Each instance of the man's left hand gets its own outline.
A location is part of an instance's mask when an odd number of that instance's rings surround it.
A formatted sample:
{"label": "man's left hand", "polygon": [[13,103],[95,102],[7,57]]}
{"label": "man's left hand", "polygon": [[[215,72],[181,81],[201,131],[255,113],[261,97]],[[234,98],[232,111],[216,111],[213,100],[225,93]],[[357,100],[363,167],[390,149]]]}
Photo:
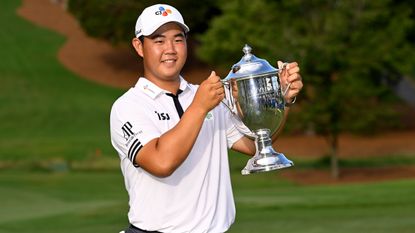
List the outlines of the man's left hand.
{"label": "man's left hand", "polygon": [[280,70],[280,80],[282,88],[282,92],[286,95],[284,97],[287,104],[289,105],[289,104],[294,102],[296,97],[301,90],[303,86],[302,79],[300,73],[300,69],[297,62],[285,63],[278,61],[277,63]]}

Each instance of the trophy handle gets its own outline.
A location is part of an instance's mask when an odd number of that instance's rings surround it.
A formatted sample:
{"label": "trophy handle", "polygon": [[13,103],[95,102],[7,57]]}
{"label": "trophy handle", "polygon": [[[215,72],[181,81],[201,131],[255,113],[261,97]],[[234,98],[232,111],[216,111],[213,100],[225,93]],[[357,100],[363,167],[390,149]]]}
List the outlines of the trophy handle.
{"label": "trophy handle", "polygon": [[[285,69],[286,71],[286,68],[288,64],[287,62],[284,62],[281,67],[280,66],[277,70],[279,74],[281,74]],[[291,81],[290,84],[289,82],[285,90],[282,90],[282,86],[281,85],[282,96],[284,96],[285,97],[291,85]],[[281,76],[282,75],[278,75],[278,77],[280,81],[281,84]]]}
{"label": "trophy handle", "polygon": [[225,93],[225,97],[222,101],[222,102],[234,115],[238,115],[237,111],[236,110],[235,99],[232,94],[232,86],[230,81],[226,80],[221,80],[222,84],[223,84]]}

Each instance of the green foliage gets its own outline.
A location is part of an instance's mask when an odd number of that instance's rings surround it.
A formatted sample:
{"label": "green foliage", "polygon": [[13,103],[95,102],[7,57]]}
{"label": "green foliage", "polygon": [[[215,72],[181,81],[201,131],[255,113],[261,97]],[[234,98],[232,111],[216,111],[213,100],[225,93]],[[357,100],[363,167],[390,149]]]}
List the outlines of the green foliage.
{"label": "green foliage", "polygon": [[138,1],[120,0],[121,1],[101,0],[92,0],[88,1],[78,0],[69,0],[68,9],[77,17],[81,25],[86,31],[90,35],[95,37],[104,38],[110,41],[115,42],[123,40],[131,39],[134,34],[134,27],[137,16],[137,5],[143,4]]}
{"label": "green foliage", "polygon": [[397,101],[386,83],[393,82],[401,76],[413,72],[415,59],[413,39],[414,25],[414,9],[409,2],[402,1],[398,3],[389,0],[375,1],[312,1],[294,0],[290,1],[244,0],[235,0],[224,2],[221,9],[223,14],[213,19],[207,32],[200,37],[201,45],[197,55],[205,61],[228,67],[237,62],[242,55],[241,49],[246,42],[253,47],[253,53],[276,64],[276,59],[287,61],[299,61],[305,87],[300,96],[301,114],[290,114],[289,124],[295,122],[291,127],[298,130],[310,129],[320,134],[333,136],[343,131],[362,132],[368,133],[381,129],[396,127],[397,113],[393,107]]}
{"label": "green foliage", "polygon": [[[117,43],[130,41],[134,36],[134,29],[136,20],[143,9],[154,4],[160,3],[160,1],[152,0],[139,1],[133,0],[120,0],[116,1],[110,0],[69,0],[69,9],[78,19],[83,27],[89,35],[105,39]],[[219,13],[216,6],[216,1],[203,1],[177,0],[171,3],[165,2],[180,10],[185,20],[186,24],[190,27],[191,33],[196,34],[205,31],[210,18]]]}
{"label": "green foliage", "polygon": [[277,49],[283,45],[272,39],[274,46],[270,46],[269,41],[280,29],[275,20],[279,15],[278,11],[274,12],[273,9],[277,8],[276,2],[267,2],[263,0],[249,1],[234,1],[223,2],[221,9],[223,14],[213,19],[208,30],[204,34],[199,37],[201,44],[198,50],[198,54],[201,59],[219,66],[229,68],[243,55],[242,48],[245,43],[249,44],[254,48],[253,52],[259,56],[270,59],[273,55],[272,49]]}

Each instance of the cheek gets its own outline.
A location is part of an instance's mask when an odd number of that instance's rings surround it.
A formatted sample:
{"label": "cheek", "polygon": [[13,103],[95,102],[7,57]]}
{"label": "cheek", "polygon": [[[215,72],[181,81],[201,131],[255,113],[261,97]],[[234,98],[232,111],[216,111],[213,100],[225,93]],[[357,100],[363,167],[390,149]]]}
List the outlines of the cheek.
{"label": "cheek", "polygon": [[180,54],[182,54],[182,55],[186,60],[187,54],[187,48],[185,43],[184,45],[180,45],[178,48]]}
{"label": "cheek", "polygon": [[153,60],[159,58],[161,53],[161,51],[155,47],[144,47],[143,52],[145,58],[149,60]]}

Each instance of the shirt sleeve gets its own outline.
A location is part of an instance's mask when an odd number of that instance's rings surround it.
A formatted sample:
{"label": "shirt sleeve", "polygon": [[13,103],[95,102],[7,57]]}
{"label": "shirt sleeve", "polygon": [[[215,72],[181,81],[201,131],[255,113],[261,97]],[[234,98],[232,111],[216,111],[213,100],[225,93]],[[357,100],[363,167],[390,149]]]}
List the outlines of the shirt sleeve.
{"label": "shirt sleeve", "polygon": [[236,142],[244,136],[244,134],[239,131],[235,124],[235,120],[233,115],[232,115],[231,111],[224,107],[222,107],[222,111],[224,111],[225,117],[226,127],[227,147],[230,149],[233,145]]}
{"label": "shirt sleeve", "polygon": [[136,167],[135,159],[138,153],[142,148],[146,144],[153,139],[160,137],[161,133],[149,116],[146,113],[145,106],[135,106],[135,105],[123,102],[115,102],[111,110],[110,121],[111,142],[113,146],[117,151],[121,159],[128,158]]}

